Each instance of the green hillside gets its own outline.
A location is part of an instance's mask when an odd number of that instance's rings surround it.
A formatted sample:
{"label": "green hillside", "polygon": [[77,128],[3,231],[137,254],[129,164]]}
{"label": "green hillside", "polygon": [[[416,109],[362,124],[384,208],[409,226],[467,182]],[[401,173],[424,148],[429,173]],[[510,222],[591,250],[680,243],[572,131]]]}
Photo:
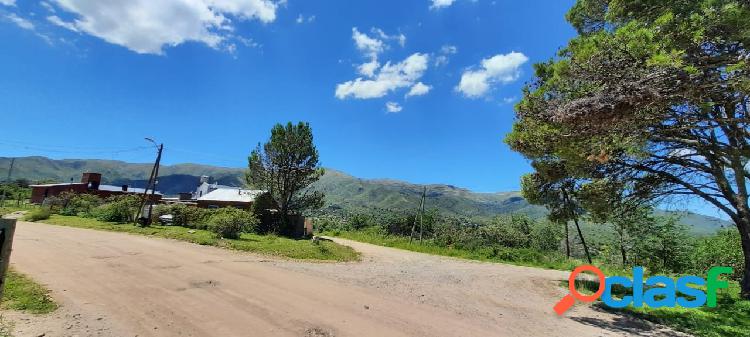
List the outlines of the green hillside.
{"label": "green hillside", "polygon": [[[400,181],[375,179],[371,180],[357,178],[335,170],[327,169],[326,174],[315,184],[315,188],[326,193],[327,197],[327,208],[332,209],[340,209],[355,210],[375,208],[403,210],[416,209],[419,204],[424,185],[418,185]],[[443,212],[448,214],[472,217],[490,217],[498,214],[515,213],[524,213],[534,217],[544,216],[545,208],[528,204],[517,192],[483,193],[477,193],[450,185],[432,184],[427,186],[426,208],[436,208]]]}
{"label": "green hillside", "polygon": [[[400,181],[383,179],[361,179],[333,169],[327,169],[325,174],[313,187],[326,193],[325,212],[394,210],[413,210],[418,208],[423,186]],[[69,159],[55,160],[44,157],[25,157],[16,159],[13,174],[14,179],[24,178],[33,181],[50,181],[61,182],[78,181],[82,172],[102,172],[104,183],[116,185],[127,184],[134,187],[143,187],[153,164],[140,164],[109,160],[79,159]],[[518,192],[478,193],[450,185],[432,184],[427,186],[426,208],[435,208],[446,214],[478,218],[486,218],[507,213],[523,213],[535,218],[543,217],[546,213],[545,208],[527,203]],[[219,167],[195,164],[161,165],[158,189],[168,195],[195,190],[201,175],[211,176],[213,182],[233,186],[241,186],[244,179],[244,169]],[[659,211],[660,213],[679,214],[682,223],[688,225],[695,234],[708,234],[731,224],[716,218],[688,212],[669,212]],[[10,158],[0,157],[0,177],[6,177]]]}

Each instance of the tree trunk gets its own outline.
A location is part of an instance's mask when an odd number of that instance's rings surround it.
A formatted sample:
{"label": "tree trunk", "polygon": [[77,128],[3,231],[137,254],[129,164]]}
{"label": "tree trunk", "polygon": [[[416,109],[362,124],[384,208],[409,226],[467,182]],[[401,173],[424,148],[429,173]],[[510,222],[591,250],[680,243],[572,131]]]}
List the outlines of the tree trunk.
{"label": "tree trunk", "polygon": [[578,218],[573,216],[573,220],[576,226],[579,237],[580,238],[589,264],[592,264],[592,260],[586,243],[579,225]]}
{"label": "tree trunk", "polygon": [[627,264],[627,255],[625,247],[625,231],[623,227],[619,227],[618,231],[619,239],[619,246],[622,260],[622,264],[624,268]]}
{"label": "tree trunk", "polygon": [[569,259],[570,259],[571,252],[570,254],[569,232],[569,226],[567,221],[564,222],[565,230],[565,236],[566,254],[566,258]]}
{"label": "tree trunk", "polygon": [[745,299],[750,299],[750,215],[746,215],[744,216],[740,215],[739,221],[736,221],[736,225],[740,233],[743,252],[744,260],[744,269],[741,282],[741,296]]}

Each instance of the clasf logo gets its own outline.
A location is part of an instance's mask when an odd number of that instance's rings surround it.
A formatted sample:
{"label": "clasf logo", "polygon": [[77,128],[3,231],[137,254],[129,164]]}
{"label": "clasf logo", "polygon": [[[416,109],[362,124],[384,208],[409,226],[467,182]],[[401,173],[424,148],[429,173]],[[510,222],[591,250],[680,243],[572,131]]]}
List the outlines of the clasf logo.
{"label": "clasf logo", "polygon": [[[624,308],[631,304],[635,307],[642,307],[644,303],[650,307],[656,308],[661,307],[674,307],[678,305],[687,308],[696,308],[705,305],[709,307],[717,307],[717,289],[728,287],[728,281],[718,279],[720,275],[733,273],[732,267],[714,267],[709,270],[706,279],[693,275],[680,277],[676,281],[666,276],[651,276],[643,282],[644,272],[642,267],[633,267],[632,278],[621,276],[605,277],[603,272],[595,266],[589,265],[583,265],[574,269],[569,278],[569,287],[570,293],[561,299],[553,308],[558,315],[563,315],[577,300],[583,302],[592,302],[601,297],[605,305],[614,308]],[[590,295],[584,295],[578,292],[575,286],[576,277],[583,272],[591,272],[599,279],[599,287],[595,293]],[[612,287],[615,283],[632,290],[632,295],[625,296],[621,299],[612,298]],[[706,292],[689,286],[706,286]],[[644,293],[644,284],[649,288]],[[678,292],[683,296],[678,296]]]}

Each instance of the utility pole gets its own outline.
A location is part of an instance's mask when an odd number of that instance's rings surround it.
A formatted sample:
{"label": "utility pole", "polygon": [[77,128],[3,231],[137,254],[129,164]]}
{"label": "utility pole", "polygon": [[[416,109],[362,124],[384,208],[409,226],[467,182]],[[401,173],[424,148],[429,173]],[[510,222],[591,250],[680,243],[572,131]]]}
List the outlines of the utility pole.
{"label": "utility pole", "polygon": [[[419,208],[420,214],[420,244],[422,240],[423,227],[422,220],[425,200],[426,190],[426,185],[423,190],[422,198],[421,199]],[[416,229],[416,214],[415,216],[410,235],[410,239],[409,243],[411,243],[413,239],[414,233]]]}
{"label": "utility pole", "polygon": [[[13,168],[14,166],[15,158],[11,158],[7,178],[5,183],[10,184],[12,173]],[[2,200],[0,203],[0,207],[4,207],[5,205],[6,195],[6,191],[7,190],[3,189]]]}
{"label": "utility pole", "polygon": [[426,185],[423,190],[423,191],[420,208],[421,208],[420,213],[420,234],[419,236],[420,244],[422,243],[423,235],[423,219],[425,206],[426,190]]}
{"label": "utility pole", "polygon": [[[154,144],[157,148],[157,156],[148,181],[147,185],[144,190],[141,204],[139,208],[139,215],[135,218],[136,222],[142,215],[143,208],[148,200],[148,196],[149,188],[151,188],[152,194],[152,199],[155,192],[156,186],[155,182],[158,175],[158,169],[159,167],[163,149],[163,144],[157,145],[153,139],[149,138],[144,138],[148,141]],[[149,206],[148,218],[144,222],[144,226],[150,225],[150,220],[152,213],[152,209],[153,205]]]}
{"label": "utility pole", "polygon": [[158,184],[158,177],[159,173],[160,161],[162,154],[163,148],[163,144],[160,144],[158,150],[157,161],[156,159],[154,178],[151,193],[151,198],[152,202],[150,203],[147,221],[146,223],[150,225],[152,215],[154,195],[155,195],[156,188]]}

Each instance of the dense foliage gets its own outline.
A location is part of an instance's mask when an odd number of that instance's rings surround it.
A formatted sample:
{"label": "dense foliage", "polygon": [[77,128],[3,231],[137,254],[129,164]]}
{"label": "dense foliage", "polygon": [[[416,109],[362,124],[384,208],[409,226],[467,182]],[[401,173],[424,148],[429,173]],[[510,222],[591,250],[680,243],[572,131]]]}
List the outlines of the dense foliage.
{"label": "dense foliage", "polygon": [[255,226],[258,222],[257,218],[252,213],[234,208],[221,208],[212,212],[208,224],[208,229],[217,235],[217,237],[229,239],[239,239],[241,232],[251,232],[255,231]]}
{"label": "dense foliage", "polygon": [[37,221],[44,220],[48,219],[51,215],[51,213],[50,209],[45,207],[41,207],[30,212],[24,217],[25,220],[34,222]]}
{"label": "dense foliage", "polygon": [[541,166],[565,167],[565,178],[575,180],[578,191],[586,189],[585,185],[594,185],[590,190],[601,192],[588,195],[590,203],[613,201],[600,195],[617,195],[617,203],[632,204],[657,203],[665,197],[695,196],[723,211],[737,225],[744,252],[745,275],[742,288],[743,296],[750,297],[750,209],[749,201],[750,119],[750,28],[750,2],[737,0],[646,1],[642,0],[578,0],[567,17],[579,33],[553,60],[535,65],[536,79],[524,89],[524,97],[516,107],[517,120],[507,141],[510,146]]}
{"label": "dense foliage", "polygon": [[89,215],[99,220],[108,222],[131,223],[137,218],[141,205],[141,196],[135,195],[123,195],[121,196],[113,196],[107,199],[105,203],[91,211]]}
{"label": "dense foliage", "polygon": [[282,234],[289,234],[294,231],[287,224],[287,216],[291,214],[299,214],[305,210],[321,208],[323,204],[324,196],[322,192],[310,190],[308,187],[322,176],[325,171],[319,166],[318,157],[318,152],[313,142],[313,134],[309,124],[300,122],[296,126],[290,122],[285,125],[277,124],[272,129],[270,138],[262,147],[259,143],[249,157],[246,178],[248,185],[265,190],[275,202],[279,210],[282,227],[277,230]]}
{"label": "dense foliage", "polygon": [[172,220],[171,224],[173,225],[196,229],[206,229],[208,225],[208,220],[211,215],[211,210],[180,204],[174,204],[170,205],[159,205],[154,208],[152,215],[152,223],[159,223],[159,217],[163,215],[172,215]]}
{"label": "dense foliage", "polygon": [[[595,264],[618,270],[627,270],[633,266],[644,266],[648,272],[653,273],[704,275],[709,267],[718,264],[735,267],[735,279],[743,272],[739,237],[735,231],[723,231],[713,236],[697,237],[689,235],[687,228],[672,217],[657,217],[649,215],[638,220],[637,225],[622,229],[616,223],[598,224],[586,221],[581,223],[582,230],[588,234],[590,251]],[[424,242],[413,241],[418,245],[464,251],[488,259],[513,262],[527,262],[533,264],[539,261],[560,261],[559,267],[564,265],[565,239],[562,226],[558,223],[543,219],[535,220],[523,215],[498,216],[488,221],[473,221],[466,218],[443,215],[432,209],[424,214]],[[408,242],[412,227],[418,219],[416,213],[380,210],[374,213],[359,212],[342,215],[320,215],[313,220],[317,231],[333,235],[344,235],[354,238],[369,239],[374,235],[383,238],[383,242]],[[586,256],[578,237],[571,239],[571,254],[573,259],[582,259]],[[623,253],[628,257],[623,260]]]}

